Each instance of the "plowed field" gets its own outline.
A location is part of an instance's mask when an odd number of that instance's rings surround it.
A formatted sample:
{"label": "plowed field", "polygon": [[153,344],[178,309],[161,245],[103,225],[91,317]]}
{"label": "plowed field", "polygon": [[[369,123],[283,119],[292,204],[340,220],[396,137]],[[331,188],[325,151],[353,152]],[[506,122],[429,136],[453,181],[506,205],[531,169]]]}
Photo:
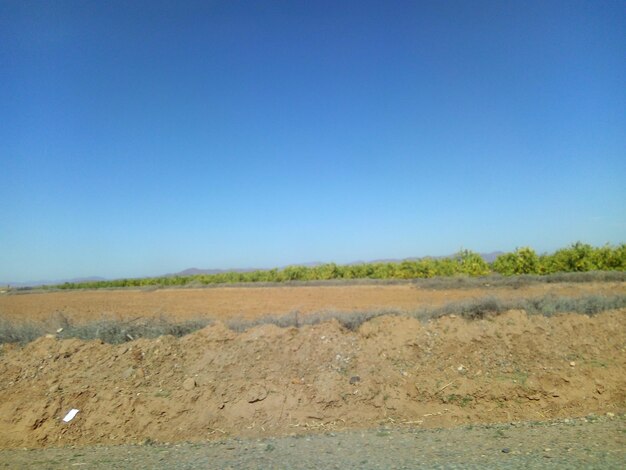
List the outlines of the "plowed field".
{"label": "plowed field", "polygon": [[15,320],[46,320],[55,315],[61,313],[72,321],[85,321],[103,318],[117,318],[126,320],[141,317],[165,316],[173,320],[207,317],[220,320],[235,318],[251,319],[270,314],[284,314],[295,311],[305,314],[323,311],[356,311],[390,309],[411,311],[425,306],[437,306],[452,302],[492,296],[504,299],[526,298],[550,294],[575,297],[590,294],[626,294],[626,282],[594,282],[590,283],[563,283],[527,285],[521,288],[501,287],[442,289],[419,288],[413,285],[353,285],[313,286],[247,287],[225,287],[190,289],[129,290],[101,290],[40,293],[0,296],[0,313],[3,317]]}

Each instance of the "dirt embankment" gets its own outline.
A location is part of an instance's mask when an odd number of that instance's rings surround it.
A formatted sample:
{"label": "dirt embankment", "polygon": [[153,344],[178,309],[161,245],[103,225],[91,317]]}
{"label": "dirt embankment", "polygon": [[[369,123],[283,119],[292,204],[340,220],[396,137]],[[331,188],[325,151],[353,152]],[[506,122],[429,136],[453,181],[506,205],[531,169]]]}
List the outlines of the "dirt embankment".
{"label": "dirt embankment", "polygon": [[[465,423],[547,419],[626,410],[626,308],[589,317],[581,315],[563,315],[547,318],[511,311],[498,317],[472,321],[447,316],[423,325],[415,319],[385,316],[366,322],[356,331],[347,331],[334,321],[313,326],[283,329],[267,324],[236,334],[219,323],[177,340],[172,337],[133,341],[122,345],[42,338],[23,347],[3,345],[0,353],[0,447],[35,447],[77,444],[142,442],[147,439],[165,442],[214,439],[229,436],[268,436],[315,430],[374,427],[383,423],[427,427],[451,426]],[[64,424],[62,417],[72,408],[81,410],[73,420]]]}

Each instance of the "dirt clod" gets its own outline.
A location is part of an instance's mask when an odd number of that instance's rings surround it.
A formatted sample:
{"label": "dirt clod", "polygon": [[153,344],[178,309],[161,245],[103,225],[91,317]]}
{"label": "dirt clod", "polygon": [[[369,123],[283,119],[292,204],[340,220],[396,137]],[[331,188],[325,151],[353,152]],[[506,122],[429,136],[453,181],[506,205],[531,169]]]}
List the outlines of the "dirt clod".
{"label": "dirt clod", "polygon": [[247,403],[255,403],[264,400],[268,395],[268,390],[261,385],[255,384],[248,390],[247,397]]}
{"label": "dirt clod", "polygon": [[196,382],[194,378],[188,378],[183,382],[182,386],[184,390],[189,391],[193,390],[196,386]]}

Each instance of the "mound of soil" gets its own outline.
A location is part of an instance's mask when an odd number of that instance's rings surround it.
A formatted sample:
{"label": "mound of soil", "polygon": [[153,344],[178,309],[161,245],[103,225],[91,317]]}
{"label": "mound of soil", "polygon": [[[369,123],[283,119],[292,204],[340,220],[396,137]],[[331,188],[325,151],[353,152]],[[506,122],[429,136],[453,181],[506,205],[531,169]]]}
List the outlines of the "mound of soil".
{"label": "mound of soil", "polygon": [[[549,318],[527,315],[522,311],[514,311],[495,317],[472,321],[449,316],[423,324],[413,319],[394,316],[379,317],[364,324],[356,331],[346,330],[334,321],[312,326],[282,329],[270,324],[236,334],[220,323],[179,339],[167,336],[152,340],[138,340],[119,345],[44,337],[25,346],[3,345],[0,355],[0,448],[55,446],[73,444],[197,441],[234,436],[263,437],[322,430],[375,427],[382,423],[430,428],[462,424],[538,420],[626,410],[626,308],[589,317],[571,314]],[[67,424],[62,419],[72,407],[81,411]]]}

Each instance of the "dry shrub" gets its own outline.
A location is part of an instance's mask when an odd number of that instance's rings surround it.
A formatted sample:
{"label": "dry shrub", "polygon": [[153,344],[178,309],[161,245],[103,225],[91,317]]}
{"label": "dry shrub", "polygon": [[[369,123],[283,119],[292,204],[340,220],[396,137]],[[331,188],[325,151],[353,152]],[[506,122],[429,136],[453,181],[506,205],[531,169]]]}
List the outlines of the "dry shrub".
{"label": "dry shrub", "polygon": [[[259,325],[271,324],[284,328],[319,324],[333,319],[338,321],[347,330],[354,331],[364,323],[374,318],[385,315],[402,315],[412,317],[423,321],[453,314],[469,320],[475,320],[497,315],[513,309],[525,310],[528,314],[550,316],[561,313],[578,313],[588,315],[594,315],[603,311],[626,307],[626,295],[615,295],[611,296],[591,295],[572,298],[551,295],[525,299],[503,300],[493,297],[450,303],[440,307],[424,308],[411,312],[406,312],[395,310],[377,310],[346,312],[327,311],[304,315],[297,311],[284,315],[270,315],[253,320],[245,320],[237,319],[227,322],[227,326],[234,331],[242,332]],[[164,317],[147,319],[141,318],[129,321],[104,319],[84,324],[74,324],[60,313],[55,320],[55,325],[36,324],[31,322],[16,323],[0,318],[0,343],[26,343],[62,327],[57,335],[60,339],[75,338],[86,340],[98,339],[108,343],[117,344],[141,338],[154,338],[164,335],[181,337],[212,324],[212,319],[202,318],[180,322],[173,322]]]}

